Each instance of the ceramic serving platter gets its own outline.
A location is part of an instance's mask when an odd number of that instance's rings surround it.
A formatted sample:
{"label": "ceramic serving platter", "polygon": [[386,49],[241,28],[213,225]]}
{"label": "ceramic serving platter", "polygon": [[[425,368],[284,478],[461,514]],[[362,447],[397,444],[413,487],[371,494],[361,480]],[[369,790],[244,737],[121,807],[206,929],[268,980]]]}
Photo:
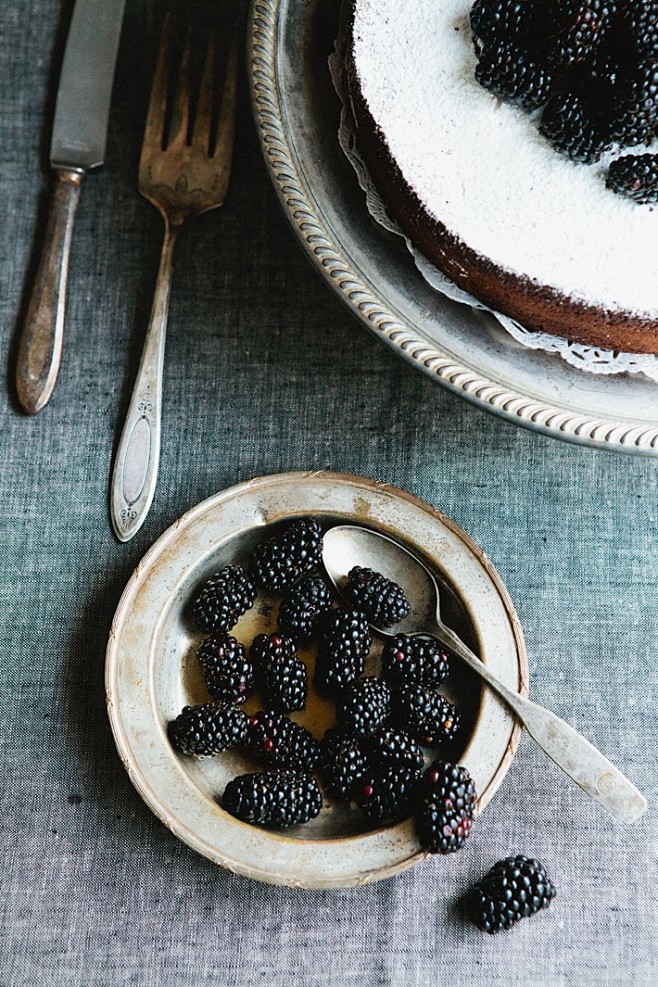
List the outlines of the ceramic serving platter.
{"label": "ceramic serving platter", "polygon": [[514,341],[491,317],[451,301],[430,288],[420,276],[403,242],[374,223],[368,213],[363,194],[337,140],[340,106],[326,65],[337,31],[339,0],[252,0],[249,61],[254,112],[265,159],[286,214],[312,264],[363,325],[421,371],[470,402],[509,421],[555,437],[590,446],[650,456],[658,456],[658,384],[639,374],[600,376],[578,370],[554,355],[529,349]]}
{"label": "ceramic serving platter", "polygon": [[[107,650],[106,681],[108,711],[118,750],[133,783],[149,807],[180,839],[211,860],[241,874],[267,882],[302,887],[338,887],[364,883],[395,874],[424,859],[410,821],[373,830],[354,809],[333,804],[326,796],[320,815],[310,823],[284,831],[268,831],[239,822],[219,807],[223,789],[231,777],[260,767],[235,751],[199,760],[177,754],[168,741],[167,726],[185,705],[209,701],[194,652],[203,637],[189,619],[190,602],[202,582],[225,564],[246,562],[254,546],[279,526],[299,516],[315,516],[325,529],[345,522],[363,524],[399,540],[429,565],[441,585],[441,613],[509,688],[525,693],[527,686],[527,664],[522,632],[511,601],[493,566],[468,536],[444,515],[409,494],[369,479],[324,472],[282,474],[259,478],[218,494],[189,511],[155,543],[136,569],[123,594],[113,622]],[[459,707],[463,720],[461,738],[450,751],[450,758],[466,765],[475,780],[480,813],[495,793],[510,764],[521,730],[502,704],[458,661],[441,691]],[[275,630],[278,600],[262,595],[231,632],[248,647],[256,633]],[[319,737],[335,722],[335,708],[311,689],[306,709],[292,716]],[[374,642],[368,671],[376,671],[381,642]],[[313,646],[301,652],[313,681]],[[249,712],[261,707],[256,696],[244,708]]]}

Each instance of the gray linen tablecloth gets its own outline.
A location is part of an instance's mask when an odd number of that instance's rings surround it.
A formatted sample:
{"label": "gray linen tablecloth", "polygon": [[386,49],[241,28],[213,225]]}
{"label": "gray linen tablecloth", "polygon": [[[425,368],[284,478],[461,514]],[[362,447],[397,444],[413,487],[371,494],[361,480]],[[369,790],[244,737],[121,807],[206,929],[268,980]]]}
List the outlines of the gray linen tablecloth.
{"label": "gray linen tablecloth", "polygon": [[[12,392],[18,318],[43,216],[44,158],[48,143],[54,77],[72,4],[61,0],[4,0],[0,11],[2,143],[0,255],[3,356],[1,497],[3,570],[0,591],[3,762],[0,986],[12,985],[181,985],[358,985],[362,987],[499,984],[527,987],[648,985],[658,983],[656,782],[658,666],[658,485],[656,460],[617,456],[561,444],[483,414],[418,374],[364,332],[309,267],[282,216],[263,165],[243,84],[234,179],[226,206],[184,233],[176,261],[167,356],[162,461],[156,498],[144,529],[124,547],[111,536],[107,503],[108,478],[147,320],[160,245],[161,220],[136,193],[136,168],[149,78],[154,13],[144,2],[129,0],[118,66],[106,169],[85,183],[73,248],[65,358],[52,404],[34,420],[20,414]],[[105,646],[113,612],[124,584],[147,547],[186,509],[215,492],[254,475],[308,468],[333,468],[386,480],[420,495],[453,518],[482,545],[510,589],[526,633],[533,695],[581,729],[646,792],[650,809],[632,828],[615,825],[524,738],[511,770],[462,853],[429,861],[394,879],[360,889],[314,892],[269,887],[228,873],[185,847],[149,812],[120,764],[106,717],[103,679]],[[555,880],[559,895],[550,910],[495,938],[464,922],[457,904],[461,891],[499,858],[518,851],[541,857]]]}

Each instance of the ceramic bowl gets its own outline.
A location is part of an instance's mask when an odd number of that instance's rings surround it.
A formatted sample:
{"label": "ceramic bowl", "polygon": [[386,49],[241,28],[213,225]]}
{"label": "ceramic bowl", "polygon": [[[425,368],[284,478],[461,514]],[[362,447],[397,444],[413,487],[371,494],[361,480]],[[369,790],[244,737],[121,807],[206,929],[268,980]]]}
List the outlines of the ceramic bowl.
{"label": "ceramic bowl", "polygon": [[[203,636],[189,620],[190,601],[204,580],[225,564],[245,562],[254,546],[280,525],[299,516],[313,516],[325,527],[346,522],[367,525],[398,540],[421,557],[439,579],[443,617],[510,688],[525,693],[527,685],[527,662],[521,628],[512,603],[496,571],[480,549],[454,522],[416,497],[375,480],[328,472],[282,474],[262,477],[221,492],[190,510],[159,538],[139,564],[123,593],[112,626],[107,650],[106,679],[108,711],[118,750],[134,785],[150,808],[179,838],[204,856],[238,873],[270,883],[304,887],[343,887],[392,876],[425,858],[416,839],[412,820],[374,829],[353,809],[334,804],[325,796],[322,813],[310,823],[283,831],[270,831],[241,823],[220,807],[222,791],[230,778],[259,767],[237,751],[199,760],[179,755],[168,742],[167,727],[185,705],[209,701],[194,652]],[[450,759],[465,765],[475,780],[480,814],[496,791],[508,769],[521,733],[518,724],[491,692],[455,659],[443,692],[462,713],[461,739],[450,749]],[[231,632],[248,647],[256,634],[275,629],[279,600],[263,594]],[[310,689],[307,709],[292,716],[319,737],[335,721],[335,707]],[[368,672],[376,671],[382,642],[374,642]],[[308,665],[312,683],[313,646],[299,652]],[[244,707],[247,711],[260,708],[257,696]]]}

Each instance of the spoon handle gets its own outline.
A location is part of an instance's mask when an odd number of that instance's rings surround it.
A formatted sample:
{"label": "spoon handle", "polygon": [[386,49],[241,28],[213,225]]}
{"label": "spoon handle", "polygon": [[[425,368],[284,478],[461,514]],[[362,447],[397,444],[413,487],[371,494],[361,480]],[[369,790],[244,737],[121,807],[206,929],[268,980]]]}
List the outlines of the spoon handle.
{"label": "spoon handle", "polygon": [[453,631],[444,625],[439,625],[430,632],[454,652],[494,690],[514,712],[536,742],[555,763],[592,798],[597,801],[612,815],[621,822],[630,823],[639,818],[647,807],[647,800],[622,772],[576,730],[552,712],[511,690],[501,682],[489,670],[463,643]]}

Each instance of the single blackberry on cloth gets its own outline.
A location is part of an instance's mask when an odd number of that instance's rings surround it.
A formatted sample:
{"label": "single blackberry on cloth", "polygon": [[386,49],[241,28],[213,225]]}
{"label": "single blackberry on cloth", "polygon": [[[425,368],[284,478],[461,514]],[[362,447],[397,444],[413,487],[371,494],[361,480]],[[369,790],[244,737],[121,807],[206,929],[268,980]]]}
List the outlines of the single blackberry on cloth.
{"label": "single blackberry on cloth", "polygon": [[367,819],[372,822],[382,823],[387,821],[396,822],[408,817],[413,813],[416,793],[420,778],[420,772],[405,765],[395,764],[364,775],[355,787],[354,794],[356,805]]}
{"label": "single blackberry on cloth", "polygon": [[268,591],[276,592],[316,568],[321,563],[322,541],[322,532],[319,524],[313,518],[302,518],[289,525],[255,548],[250,558],[249,567],[257,585]]}
{"label": "single blackberry on cloth", "polygon": [[347,732],[363,735],[379,730],[389,718],[391,707],[391,689],[385,680],[374,676],[355,680],[344,692],[337,703],[337,717],[339,725]]}
{"label": "single blackberry on cloth", "polygon": [[237,747],[245,740],[248,728],[248,715],[231,703],[207,703],[195,706],[185,706],[182,711],[169,725],[168,732],[171,743],[181,753],[199,758],[212,756],[225,750]]}
{"label": "single blackberry on cloth", "polygon": [[505,101],[514,103],[527,109],[534,109],[544,104],[548,99],[551,91],[552,79],[547,69],[537,62],[531,59],[527,53],[513,43],[505,42],[495,42],[483,48],[475,72],[475,76],[480,85],[496,96]]}
{"label": "single blackberry on cloth", "polygon": [[551,143],[556,150],[576,161],[588,164],[596,162],[609,147],[609,141],[599,128],[598,124],[590,115],[586,104],[578,94],[570,92],[553,96],[544,109],[539,130]]}
{"label": "single blackberry on cloth", "polygon": [[229,782],[225,789],[221,802],[222,807],[233,816],[245,822],[269,828],[285,828],[307,822],[318,815],[322,806],[322,797],[317,783],[314,778],[302,771],[284,770],[242,775]]}
{"label": "single blackberry on cloth", "polygon": [[416,797],[415,818],[416,833],[423,849],[430,853],[448,854],[460,850],[471,830],[477,797],[473,781],[465,767],[441,761],[435,761],[426,771],[418,788]]}
{"label": "single blackberry on cloth", "polygon": [[468,897],[469,912],[477,927],[490,934],[510,928],[521,919],[548,908],[556,893],[543,865],[537,860],[518,855],[506,858],[496,863],[479,883],[475,885]]}
{"label": "single blackberry on cloth", "polygon": [[413,636],[399,634],[387,641],[382,652],[382,673],[395,689],[405,685],[439,686],[446,678],[450,669],[450,653],[436,638]]}
{"label": "single blackberry on cloth", "polygon": [[247,658],[244,646],[231,635],[216,633],[204,639],[196,652],[206,686],[215,700],[242,703],[252,694],[254,687],[254,667]]}
{"label": "single blackberry on cloth", "polygon": [[209,578],[203,585],[192,604],[192,613],[197,626],[206,633],[230,631],[242,615],[253,606],[256,595],[256,588],[253,579],[240,565],[228,565]]}
{"label": "single blackberry on cloth", "polygon": [[375,627],[390,627],[397,623],[410,613],[411,608],[402,588],[396,583],[370,568],[355,566],[349,571],[347,581],[342,590],[342,595],[348,604],[362,611]]}
{"label": "single blackberry on cloth", "polygon": [[410,736],[401,730],[386,728],[368,737],[366,750],[373,762],[385,769],[396,766],[404,767],[411,771],[422,771],[424,764],[424,757],[423,752],[418,743]]}
{"label": "single blackberry on cloth", "polygon": [[320,756],[320,744],[309,731],[286,716],[272,711],[260,711],[248,718],[248,731],[242,748],[252,757],[263,762],[266,767],[278,769],[292,768],[312,771]]}
{"label": "single blackberry on cloth", "polygon": [[254,639],[250,651],[250,658],[254,665],[258,685],[267,708],[279,712],[287,712],[304,709],[306,703],[307,693],[307,670],[305,664],[297,657],[296,646],[292,638],[282,634],[260,634]]}
{"label": "single blackberry on cloth", "polygon": [[610,163],[607,179],[607,187],[619,194],[632,199],[638,203],[645,204],[658,202],[658,154],[644,154],[642,155],[625,155]]}
{"label": "single blackberry on cloth", "polygon": [[435,747],[443,742],[453,740],[459,730],[461,719],[456,707],[432,689],[418,685],[402,687],[394,697],[394,723],[425,747]]}
{"label": "single blackberry on cloth", "polygon": [[285,591],[278,614],[278,624],[282,631],[295,639],[306,640],[312,636],[323,614],[332,608],[332,591],[323,578],[317,575],[310,575],[302,578]]}
{"label": "single blackberry on cloth", "polygon": [[368,620],[362,611],[339,608],[331,610],[323,617],[316,664],[315,683],[319,690],[331,694],[339,694],[363,673],[372,642]]}
{"label": "single blackberry on cloth", "polygon": [[339,801],[349,802],[353,796],[356,786],[368,770],[368,760],[362,745],[361,738],[338,728],[327,730],[322,740],[319,767],[321,776],[328,793]]}

